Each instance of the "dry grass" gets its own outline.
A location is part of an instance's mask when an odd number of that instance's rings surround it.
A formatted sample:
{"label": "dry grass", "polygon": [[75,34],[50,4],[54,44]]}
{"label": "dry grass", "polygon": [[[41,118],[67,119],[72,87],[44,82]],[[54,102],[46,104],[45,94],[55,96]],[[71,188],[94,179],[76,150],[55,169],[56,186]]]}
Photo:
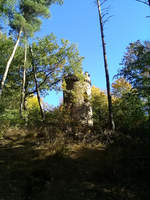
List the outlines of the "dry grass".
{"label": "dry grass", "polygon": [[150,150],[149,145],[145,146],[141,144],[129,145],[113,145],[107,146],[100,144],[86,144],[83,142],[76,142],[66,139],[63,135],[55,133],[56,137],[53,140],[41,137],[37,137],[37,130],[31,130],[9,129],[4,138],[0,140],[0,200],[30,200],[28,199],[37,200],[87,200],[149,200],[149,186],[150,171],[149,173],[150,161],[149,156]]}

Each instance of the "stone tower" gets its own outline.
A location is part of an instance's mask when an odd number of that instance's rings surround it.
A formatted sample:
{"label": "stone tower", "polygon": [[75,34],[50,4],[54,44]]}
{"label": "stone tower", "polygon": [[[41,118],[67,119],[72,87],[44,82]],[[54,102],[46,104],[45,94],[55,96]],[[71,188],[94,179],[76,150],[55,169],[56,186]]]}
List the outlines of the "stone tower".
{"label": "stone tower", "polygon": [[65,107],[70,111],[71,117],[74,120],[81,123],[82,125],[87,126],[92,126],[93,124],[92,113],[92,109],[90,101],[91,101],[91,83],[90,76],[87,71],[84,75],[84,80],[82,80],[80,81],[75,75],[71,74],[65,77],[66,86],[66,90],[63,91],[63,99]]}

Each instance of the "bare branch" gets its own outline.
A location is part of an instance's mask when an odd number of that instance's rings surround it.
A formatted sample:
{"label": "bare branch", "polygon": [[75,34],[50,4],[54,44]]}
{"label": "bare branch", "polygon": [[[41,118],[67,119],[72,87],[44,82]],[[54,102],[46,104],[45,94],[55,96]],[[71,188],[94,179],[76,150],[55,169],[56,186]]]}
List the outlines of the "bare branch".
{"label": "bare branch", "polygon": [[144,0],[146,1],[140,0],[136,0],[136,1],[147,5],[150,6],[150,0]]}
{"label": "bare branch", "polygon": [[104,19],[104,17],[105,17],[110,13],[106,12],[108,13],[104,13],[102,16],[102,19]]}
{"label": "bare branch", "polygon": [[107,1],[108,0],[104,0],[101,2],[101,6],[103,6]]}
{"label": "bare branch", "polygon": [[103,26],[104,25],[109,21],[109,19],[113,17],[113,15],[110,15],[112,16],[108,16],[103,22]]}

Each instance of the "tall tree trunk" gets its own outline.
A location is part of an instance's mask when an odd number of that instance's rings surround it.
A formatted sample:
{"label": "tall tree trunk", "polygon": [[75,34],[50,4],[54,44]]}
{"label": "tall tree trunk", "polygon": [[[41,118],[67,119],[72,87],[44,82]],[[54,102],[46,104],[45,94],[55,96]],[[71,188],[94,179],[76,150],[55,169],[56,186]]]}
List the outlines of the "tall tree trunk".
{"label": "tall tree trunk", "polygon": [[0,89],[0,97],[1,97],[5,83],[8,73],[11,63],[14,57],[16,51],[19,44],[20,39],[21,37],[22,29],[20,29],[17,39],[17,40],[12,53],[7,63],[3,77],[1,82]]}
{"label": "tall tree trunk", "polygon": [[100,26],[101,32],[101,36],[103,51],[104,64],[105,70],[106,82],[107,90],[108,106],[109,116],[109,120],[110,128],[113,130],[115,130],[115,124],[113,119],[112,106],[112,102],[110,90],[110,85],[109,76],[108,67],[107,60],[106,51],[106,47],[104,37],[103,23],[102,21],[101,6],[100,2],[101,1],[97,0],[97,4],[99,16]]}
{"label": "tall tree trunk", "polygon": [[24,105],[25,101],[25,90],[26,76],[26,68],[27,54],[27,41],[25,44],[24,60],[23,73],[22,85],[21,94],[20,109],[20,115],[21,119],[23,117],[22,113],[23,114]]}
{"label": "tall tree trunk", "polygon": [[150,123],[150,95],[147,100],[149,102],[147,103],[148,109],[148,120]]}
{"label": "tall tree trunk", "polygon": [[41,117],[43,121],[45,120],[45,116],[42,108],[40,95],[37,79],[36,68],[34,63],[33,56],[32,48],[31,47],[29,48],[30,50],[32,62],[32,66],[34,75],[34,78],[36,90],[37,97],[40,109]]}

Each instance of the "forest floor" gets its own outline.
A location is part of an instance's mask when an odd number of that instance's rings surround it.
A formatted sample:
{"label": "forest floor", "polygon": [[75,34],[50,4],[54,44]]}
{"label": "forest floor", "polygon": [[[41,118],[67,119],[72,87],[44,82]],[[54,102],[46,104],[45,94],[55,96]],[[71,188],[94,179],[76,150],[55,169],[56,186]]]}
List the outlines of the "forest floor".
{"label": "forest floor", "polygon": [[62,138],[59,139],[52,142],[43,141],[24,130],[15,129],[13,130],[9,130],[5,137],[0,139],[0,200],[149,200],[150,188],[150,145],[140,142],[129,144],[111,145],[105,146],[101,144],[95,144],[71,143],[65,144]]}

